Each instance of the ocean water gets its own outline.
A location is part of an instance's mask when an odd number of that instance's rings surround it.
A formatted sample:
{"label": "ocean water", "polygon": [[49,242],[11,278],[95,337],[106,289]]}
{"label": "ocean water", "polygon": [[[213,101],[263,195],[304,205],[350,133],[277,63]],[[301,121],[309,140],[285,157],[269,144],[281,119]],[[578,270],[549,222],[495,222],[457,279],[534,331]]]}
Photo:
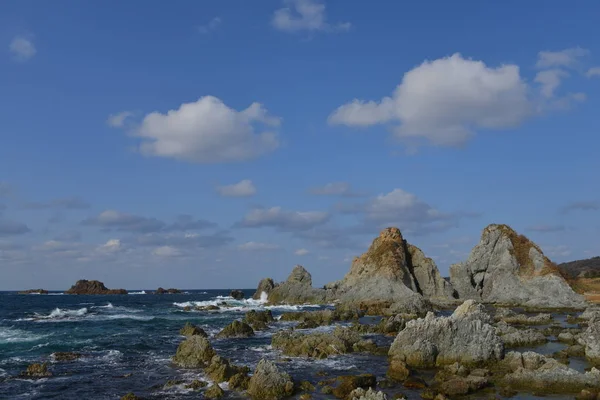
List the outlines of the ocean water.
{"label": "ocean water", "polygon": [[[248,299],[237,301],[228,296],[229,291],[207,290],[191,290],[183,294],[169,295],[154,295],[140,290],[126,295],[100,296],[80,296],[55,293],[48,295],[19,295],[13,292],[0,292],[0,399],[118,399],[129,391],[147,399],[183,399],[202,398],[201,392],[186,389],[181,385],[164,389],[165,382],[173,379],[187,382],[205,378],[201,370],[182,370],[171,363],[171,359],[183,338],[178,331],[188,321],[201,327],[211,336],[235,319],[240,319],[250,309],[271,309],[276,319],[282,312],[323,308],[318,306],[282,306],[266,307],[264,301]],[[385,357],[366,354],[350,354],[322,360],[283,357],[270,346],[272,333],[293,326],[292,322],[275,322],[267,331],[259,332],[253,338],[233,339],[210,339],[217,353],[232,360],[235,364],[248,366],[253,370],[261,357],[273,360],[296,380],[308,380],[317,386],[313,399],[332,398],[318,393],[318,382],[334,376],[373,372],[379,379],[384,378],[388,363]],[[48,362],[52,377],[34,380],[18,378],[19,373],[25,370],[30,363]],[[398,386],[384,389],[391,399],[400,392],[410,399],[420,399],[420,392]],[[54,362],[51,353],[70,351],[82,353],[83,357],[72,362]],[[198,311],[183,311],[186,306],[216,305],[225,301],[229,306],[216,312]],[[391,344],[392,337],[372,336],[378,344]],[[227,390],[227,398],[240,398],[239,394]],[[533,399],[531,395],[517,395],[516,399]],[[556,351],[555,346],[546,345],[546,352]],[[250,297],[254,290],[244,290],[246,297]],[[316,330],[333,330],[334,325]],[[425,371],[423,378],[430,378]]]}

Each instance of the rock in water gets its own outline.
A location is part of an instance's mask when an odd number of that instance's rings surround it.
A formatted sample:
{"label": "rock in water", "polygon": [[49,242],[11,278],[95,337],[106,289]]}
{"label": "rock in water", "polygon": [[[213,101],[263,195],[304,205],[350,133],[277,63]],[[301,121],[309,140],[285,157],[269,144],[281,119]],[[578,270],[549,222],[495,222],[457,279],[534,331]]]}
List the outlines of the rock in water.
{"label": "rock in water", "polygon": [[153,293],[156,294],[160,294],[158,295],[167,294],[181,294],[182,292],[181,290],[173,288],[165,289],[161,287],[160,287]]}
{"label": "rock in water", "polygon": [[232,290],[230,293],[230,297],[234,298],[236,300],[243,300],[245,297],[243,291],[239,290]]}
{"label": "rock in water", "polygon": [[213,356],[216,354],[209,341],[204,337],[200,335],[193,335],[182,342],[178,347],[176,354],[173,358],[173,362],[184,368],[200,368],[208,366],[211,361]]}
{"label": "rock in water", "polygon": [[247,323],[235,320],[216,335],[217,338],[232,338],[247,337],[254,336],[254,332],[251,326],[250,327]]}
{"label": "rock in water", "polygon": [[433,313],[428,313],[426,317],[407,322],[406,326],[396,337],[388,353],[392,361],[404,362],[410,367],[432,367],[451,364],[457,362],[467,365],[480,364],[491,361],[498,361],[503,358],[504,350],[504,344],[497,334],[495,328],[484,321],[489,321],[489,316],[484,317],[482,310],[471,302],[467,302],[457,309],[454,314],[448,317],[435,317]]}
{"label": "rock in water", "polygon": [[592,363],[596,365],[600,365],[600,320],[596,320],[590,323],[588,327],[581,335],[579,341],[581,345],[585,346],[585,355]]}
{"label": "rock in water", "polygon": [[451,281],[461,298],[470,298],[486,302],[544,308],[584,308],[585,304],[583,297],[575,293],[561,275],[555,265],[544,255],[539,247],[524,236],[518,234],[508,226],[492,224],[484,229],[479,244],[475,246],[466,262],[453,265],[450,269]]}
{"label": "rock in water", "polygon": [[254,301],[255,300],[261,300],[264,296],[268,296],[274,288],[275,286],[273,279],[269,278],[263,278],[259,283],[257,290],[253,296]]}
{"label": "rock in water", "polygon": [[22,377],[31,378],[41,378],[48,377],[52,376],[52,372],[48,371],[46,362],[42,364],[36,363],[28,366],[26,371],[22,372],[21,375]]}
{"label": "rock in water", "polygon": [[247,391],[250,396],[256,400],[277,400],[292,395],[294,388],[294,384],[289,374],[280,371],[274,363],[268,360],[262,359],[258,364],[254,373],[250,379]]}
{"label": "rock in water", "polygon": [[[303,266],[296,265],[286,281],[275,286],[268,292],[268,301],[272,304],[324,304],[327,300],[327,291],[323,289],[312,288],[312,278],[309,272]],[[259,286],[255,295],[260,291],[265,291],[259,287],[263,284],[264,279]]]}
{"label": "rock in water", "polygon": [[180,333],[181,335],[190,337],[191,336],[198,335],[202,336],[206,338],[208,337],[208,334],[201,328],[194,325],[187,321],[183,328],[180,329]]}
{"label": "rock in water", "polygon": [[43,289],[31,289],[27,290],[18,292],[18,294],[48,294],[48,291]]}
{"label": "rock in water", "polygon": [[127,291],[124,289],[108,289],[102,282],[95,280],[79,280],[70,289],[65,292],[65,294],[88,295],[108,295],[123,294],[127,294]]}

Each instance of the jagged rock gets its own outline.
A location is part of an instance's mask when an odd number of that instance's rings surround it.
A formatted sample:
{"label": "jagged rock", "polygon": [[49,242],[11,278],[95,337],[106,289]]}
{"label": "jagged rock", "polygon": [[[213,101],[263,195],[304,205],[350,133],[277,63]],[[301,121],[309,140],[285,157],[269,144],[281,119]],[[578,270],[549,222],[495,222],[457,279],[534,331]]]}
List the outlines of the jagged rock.
{"label": "jagged rock", "polygon": [[408,366],[419,367],[431,367],[459,362],[466,365],[483,363],[502,359],[504,351],[504,344],[497,334],[495,328],[475,317],[486,318],[480,313],[480,309],[470,302],[457,309],[454,314],[448,317],[436,317],[430,311],[425,318],[409,321],[406,326],[396,337],[388,353],[392,360],[396,359],[405,362]]}
{"label": "jagged rock", "polygon": [[395,381],[402,382],[406,380],[410,376],[410,371],[407,367],[406,362],[402,361],[397,358],[391,358],[389,366],[386,375],[391,379]]}
{"label": "jagged rock", "polygon": [[238,374],[247,374],[250,370],[246,367],[239,367],[231,364],[229,360],[218,355],[212,357],[210,364],[205,371],[207,375],[212,381],[217,382],[224,382],[228,381],[234,376]]}
{"label": "jagged rock", "polygon": [[592,322],[596,320],[600,320],[600,308],[596,305],[584,309],[586,310],[577,318],[586,321]]}
{"label": "jagged rock", "polygon": [[362,388],[357,388],[349,394],[348,399],[353,400],[388,400],[387,396],[384,392],[372,390],[374,389],[368,387],[368,391]]}
{"label": "jagged rock", "polygon": [[198,390],[207,386],[208,384],[207,382],[198,380],[199,379],[194,379],[193,381],[188,384],[185,385],[185,388],[194,390]]}
{"label": "jagged rock", "polygon": [[26,371],[22,372],[21,376],[25,378],[40,378],[49,377],[53,375],[48,369],[46,363],[41,364],[35,363],[28,366]]}
{"label": "jagged rock", "polygon": [[58,362],[62,362],[73,361],[78,359],[82,357],[82,354],[74,352],[56,352],[51,355],[54,360]]}
{"label": "jagged rock", "polygon": [[518,329],[509,325],[505,322],[499,322],[496,327],[496,331],[506,346],[510,348],[515,347],[531,346],[545,343],[548,341],[545,335],[538,330],[532,329]]}
{"label": "jagged rock", "polygon": [[285,355],[292,356],[298,356],[320,358],[326,358],[331,355],[350,353],[355,350],[355,344],[359,350],[362,339],[360,335],[353,331],[347,328],[337,327],[333,332],[329,333],[320,332],[308,333],[303,333],[295,331],[284,331],[276,333],[272,338],[272,344],[273,348],[281,350]]}
{"label": "jagged rock", "polygon": [[575,393],[579,392],[583,389],[600,387],[600,371],[595,368],[588,372],[582,373],[570,368],[554,359],[534,352],[527,352],[523,353],[513,352],[509,352],[501,363],[513,371],[505,375],[501,383],[513,390],[522,390],[534,392],[551,394],[556,393]]}
{"label": "jagged rock", "polygon": [[102,282],[95,280],[79,280],[70,289],[65,292],[65,294],[88,295],[106,295],[125,294],[129,293],[124,289],[108,289]]}
{"label": "jagged rock", "polygon": [[268,324],[274,321],[274,319],[270,310],[266,310],[262,311],[251,310],[245,314],[244,318],[244,322],[252,326],[253,330],[263,330],[268,328]]}
{"label": "jagged rock", "polygon": [[456,319],[469,320],[479,320],[485,323],[489,324],[492,322],[492,318],[490,316],[486,311],[483,305],[471,299],[465,301],[455,309],[452,316]]}
{"label": "jagged rock", "polygon": [[600,320],[596,320],[595,322],[590,323],[587,329],[580,335],[579,339],[579,343],[585,347],[585,354],[586,358],[596,365],[600,365]]}
{"label": "jagged rock", "polygon": [[243,300],[245,297],[244,292],[240,290],[232,290],[230,293],[230,297],[234,298],[236,300]]}
{"label": "jagged rock", "polygon": [[130,392],[120,398],[120,400],[143,400],[141,397],[137,396],[132,392]]}
{"label": "jagged rock", "polygon": [[228,385],[231,390],[242,391],[247,390],[249,385],[250,378],[247,373],[237,373],[230,378],[228,382]]}
{"label": "jagged rock", "polygon": [[[310,274],[303,266],[296,265],[285,282],[275,285],[268,294],[268,301],[272,304],[322,304],[326,303],[329,296],[327,291],[323,289],[312,288],[312,279]],[[261,285],[265,284],[263,279],[259,285],[257,293],[261,290]],[[271,283],[266,283],[267,287]]]}
{"label": "jagged rock", "polygon": [[42,289],[31,289],[27,290],[18,292],[18,294],[46,294],[50,293],[46,290]]}
{"label": "jagged rock", "polygon": [[194,325],[187,321],[183,328],[180,329],[180,334],[184,336],[192,336],[197,335],[202,336],[206,338],[208,337],[208,334],[201,328]]}
{"label": "jagged rock", "polygon": [[222,397],[226,394],[223,390],[219,385],[215,383],[207,389],[204,393],[204,397],[208,398],[209,399],[217,399]]}
{"label": "jagged rock", "polygon": [[247,392],[254,400],[276,400],[292,395],[294,388],[294,383],[289,374],[280,371],[274,363],[268,360],[262,359],[258,364],[249,382]]}
{"label": "jagged rock", "polygon": [[247,323],[235,320],[216,335],[217,338],[238,338],[254,336],[254,332],[252,328]]}
{"label": "jagged rock", "polygon": [[275,285],[273,279],[269,278],[263,278],[259,283],[257,290],[253,296],[254,301],[255,300],[260,300],[264,298],[266,300],[266,296],[268,296],[275,287]]}
{"label": "jagged rock", "polygon": [[165,289],[161,287],[160,287],[153,293],[156,294],[179,294],[183,293],[181,290],[173,288]]}
{"label": "jagged rock", "polygon": [[386,228],[375,238],[367,252],[353,260],[351,268],[342,281],[336,284],[336,293],[341,303],[356,306],[371,314],[379,313],[394,314],[402,312],[421,314],[430,309],[430,305],[421,294],[430,297],[452,298],[453,290],[449,283],[442,278],[432,260],[425,257],[419,249],[406,243],[399,229],[395,228]]}
{"label": "jagged rock", "polygon": [[337,378],[339,384],[334,388],[333,393],[334,396],[340,399],[346,399],[355,389],[359,388],[366,389],[375,387],[377,382],[375,376],[371,374],[361,374],[363,375],[345,376],[341,376]]}
{"label": "jagged rock", "polygon": [[546,313],[541,313],[534,316],[528,316],[524,314],[520,314],[513,311],[509,309],[502,308],[497,310],[495,317],[495,319],[499,321],[503,321],[509,324],[522,325],[543,325],[550,324],[553,320],[552,314]]}
{"label": "jagged rock", "polygon": [[453,265],[450,269],[451,282],[461,298],[470,298],[486,302],[513,305],[522,305],[535,308],[582,308],[586,306],[583,297],[575,293],[552,262],[544,256],[540,248],[524,236],[518,234],[508,226],[492,224],[484,229],[479,244],[474,247],[466,262]]}
{"label": "jagged rock", "polygon": [[571,344],[572,344],[576,343],[576,339],[574,335],[572,333],[568,332],[562,332],[557,336],[557,340],[560,342]]}
{"label": "jagged rock", "polygon": [[356,310],[325,309],[325,310],[294,312],[283,313],[281,317],[281,321],[298,321],[308,327],[312,327],[330,325],[335,322],[340,321],[358,320],[363,315]]}
{"label": "jagged rock", "polygon": [[200,368],[208,366],[214,355],[216,354],[207,338],[200,335],[193,335],[179,344],[176,354],[173,358],[173,362],[184,368]]}
{"label": "jagged rock", "polygon": [[378,327],[378,331],[383,334],[393,334],[397,333],[403,329],[406,325],[407,318],[401,314],[397,314],[399,315],[392,316],[382,320]]}

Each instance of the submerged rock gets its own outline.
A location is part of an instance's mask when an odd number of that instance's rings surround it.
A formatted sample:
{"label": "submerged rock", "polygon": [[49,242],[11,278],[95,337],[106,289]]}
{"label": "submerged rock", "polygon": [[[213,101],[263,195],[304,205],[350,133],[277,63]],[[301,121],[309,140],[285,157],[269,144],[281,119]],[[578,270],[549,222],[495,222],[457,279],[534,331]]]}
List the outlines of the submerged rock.
{"label": "submerged rock", "polygon": [[40,378],[49,377],[53,374],[47,369],[47,363],[35,363],[28,366],[27,370],[21,373],[21,377],[30,378]]}
{"label": "submerged rock", "polygon": [[70,289],[65,292],[65,294],[88,295],[106,295],[125,294],[129,293],[124,289],[108,289],[102,282],[95,280],[79,280]]}
{"label": "submerged rock", "polygon": [[227,326],[216,335],[217,338],[240,338],[254,336],[254,332],[252,328],[247,323],[236,320]]}
{"label": "submerged rock", "polygon": [[284,398],[293,394],[294,387],[294,383],[289,374],[280,371],[274,363],[268,360],[262,359],[258,364],[249,382],[247,392],[254,400],[275,400]]}
{"label": "submerged rock", "polygon": [[476,306],[471,302],[466,302],[450,317],[435,317],[433,313],[428,313],[425,318],[409,321],[404,329],[400,331],[390,348],[388,355],[393,360],[399,360],[413,367],[431,367],[450,364],[457,362],[468,365],[477,364],[501,360],[504,353],[504,344],[497,334],[495,328],[481,320],[487,320],[480,308]]}
{"label": "submerged rock", "polygon": [[57,362],[64,362],[73,361],[78,359],[82,357],[82,354],[75,352],[56,352],[51,355],[53,359]]}
{"label": "submerged rock", "polygon": [[208,334],[201,328],[194,325],[187,321],[183,328],[181,328],[180,333],[181,335],[190,337],[191,336],[197,335],[202,336],[206,338],[208,337]]}
{"label": "submerged rock", "polygon": [[174,363],[184,368],[200,368],[208,366],[212,359],[216,354],[207,338],[200,335],[193,335],[179,344],[176,354],[173,358]]}
{"label": "submerged rock", "polygon": [[466,262],[453,265],[450,269],[451,282],[461,298],[470,298],[486,302],[515,305],[522,305],[535,308],[585,308],[585,302],[583,297],[575,293],[562,276],[556,266],[544,255],[539,247],[524,236],[518,234],[508,226],[492,224],[484,229],[479,244],[475,246]]}
{"label": "submerged rock", "polygon": [[523,390],[532,392],[552,394],[555,393],[576,393],[587,388],[596,388],[600,387],[600,371],[595,368],[588,372],[582,373],[570,368],[556,360],[534,352],[527,352],[523,353],[513,352],[509,352],[502,364],[509,368],[511,372],[504,376],[501,383],[513,390]]}

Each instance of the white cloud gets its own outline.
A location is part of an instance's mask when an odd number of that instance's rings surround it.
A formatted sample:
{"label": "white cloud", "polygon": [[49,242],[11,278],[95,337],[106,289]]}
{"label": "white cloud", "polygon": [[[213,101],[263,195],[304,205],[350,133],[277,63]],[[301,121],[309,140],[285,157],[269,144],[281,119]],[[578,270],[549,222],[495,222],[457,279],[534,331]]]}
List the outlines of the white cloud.
{"label": "white cloud", "polygon": [[600,76],[600,67],[593,67],[587,70],[589,71],[586,72],[586,76],[589,78],[597,76]]}
{"label": "white cloud", "polygon": [[482,62],[463,58],[460,53],[432,61],[427,61],[407,72],[391,97],[386,97],[378,102],[371,101],[367,102],[358,99],[341,106],[330,115],[328,120],[330,124],[341,124],[349,126],[367,126],[392,122],[401,122],[394,130],[396,138],[412,141],[424,139],[435,145],[448,146],[461,145],[473,135],[476,129],[501,129],[516,126],[532,113],[532,107],[528,98],[528,86],[521,77],[518,65],[504,65],[497,67],[489,67]]}
{"label": "white cloud", "polygon": [[120,240],[118,239],[109,239],[105,244],[98,246],[97,251],[101,253],[110,254],[118,253],[124,249],[122,244]]}
{"label": "white cloud", "polygon": [[259,242],[249,241],[238,246],[238,249],[244,251],[271,251],[280,249],[280,246],[276,244],[270,243],[265,243]]}
{"label": "white cloud", "polygon": [[15,60],[20,61],[26,61],[34,57],[37,51],[31,39],[26,38],[22,36],[17,36],[10,42],[9,49],[13,56]]}
{"label": "white cloud", "polygon": [[224,104],[220,99],[212,96],[205,96],[195,102],[182,104],[177,110],[170,110],[165,114],[154,112],[146,115],[139,127],[135,130],[134,135],[143,138],[139,151],[146,155],[172,158],[200,163],[238,162],[252,159],[273,151],[279,146],[277,133],[272,131],[256,133],[254,125],[258,123],[276,128],[280,123],[280,118],[269,116],[267,111],[260,103],[254,103],[244,110],[238,112]]}
{"label": "white cloud", "polygon": [[125,123],[127,119],[135,115],[133,114],[135,113],[128,111],[124,111],[119,113],[109,115],[108,119],[107,120],[107,124],[112,127],[119,128],[125,127]]}
{"label": "white cloud", "polygon": [[251,210],[243,219],[238,225],[242,227],[273,227],[283,231],[296,231],[308,229],[321,225],[328,221],[330,217],[329,213],[317,211],[288,211],[284,210],[280,207],[274,207],[266,209],[260,208]]}
{"label": "white cloud", "polygon": [[206,34],[218,28],[222,22],[221,18],[219,17],[214,17],[214,18],[210,20],[208,24],[199,26],[198,31],[203,34]]}
{"label": "white cloud", "polygon": [[534,80],[541,85],[541,93],[544,97],[549,98],[554,97],[555,91],[560,85],[563,78],[567,78],[571,75],[567,72],[560,69],[549,69],[537,73]]}
{"label": "white cloud", "polygon": [[246,179],[234,184],[221,186],[217,187],[217,191],[221,196],[230,197],[249,197],[255,195],[257,191],[252,181],[247,179]]}
{"label": "white cloud", "polygon": [[536,68],[568,67],[573,67],[579,62],[579,58],[589,55],[589,50],[578,47],[561,50],[562,51],[542,51],[538,53],[538,60],[536,64]]}
{"label": "white cloud", "polygon": [[178,249],[172,246],[164,245],[166,246],[161,246],[154,249],[152,253],[154,255],[160,257],[179,257],[183,255],[183,253]]}
{"label": "white cloud", "polygon": [[331,24],[327,22],[327,18],[325,9],[325,5],[318,0],[284,0],[284,7],[275,11],[273,16],[272,23],[275,28],[282,31],[289,32],[307,31],[311,32],[318,31],[337,32],[348,31],[352,25],[348,22]]}
{"label": "white cloud", "polygon": [[302,256],[309,254],[309,251],[307,249],[303,248],[299,249],[297,249],[294,253],[295,255]]}

